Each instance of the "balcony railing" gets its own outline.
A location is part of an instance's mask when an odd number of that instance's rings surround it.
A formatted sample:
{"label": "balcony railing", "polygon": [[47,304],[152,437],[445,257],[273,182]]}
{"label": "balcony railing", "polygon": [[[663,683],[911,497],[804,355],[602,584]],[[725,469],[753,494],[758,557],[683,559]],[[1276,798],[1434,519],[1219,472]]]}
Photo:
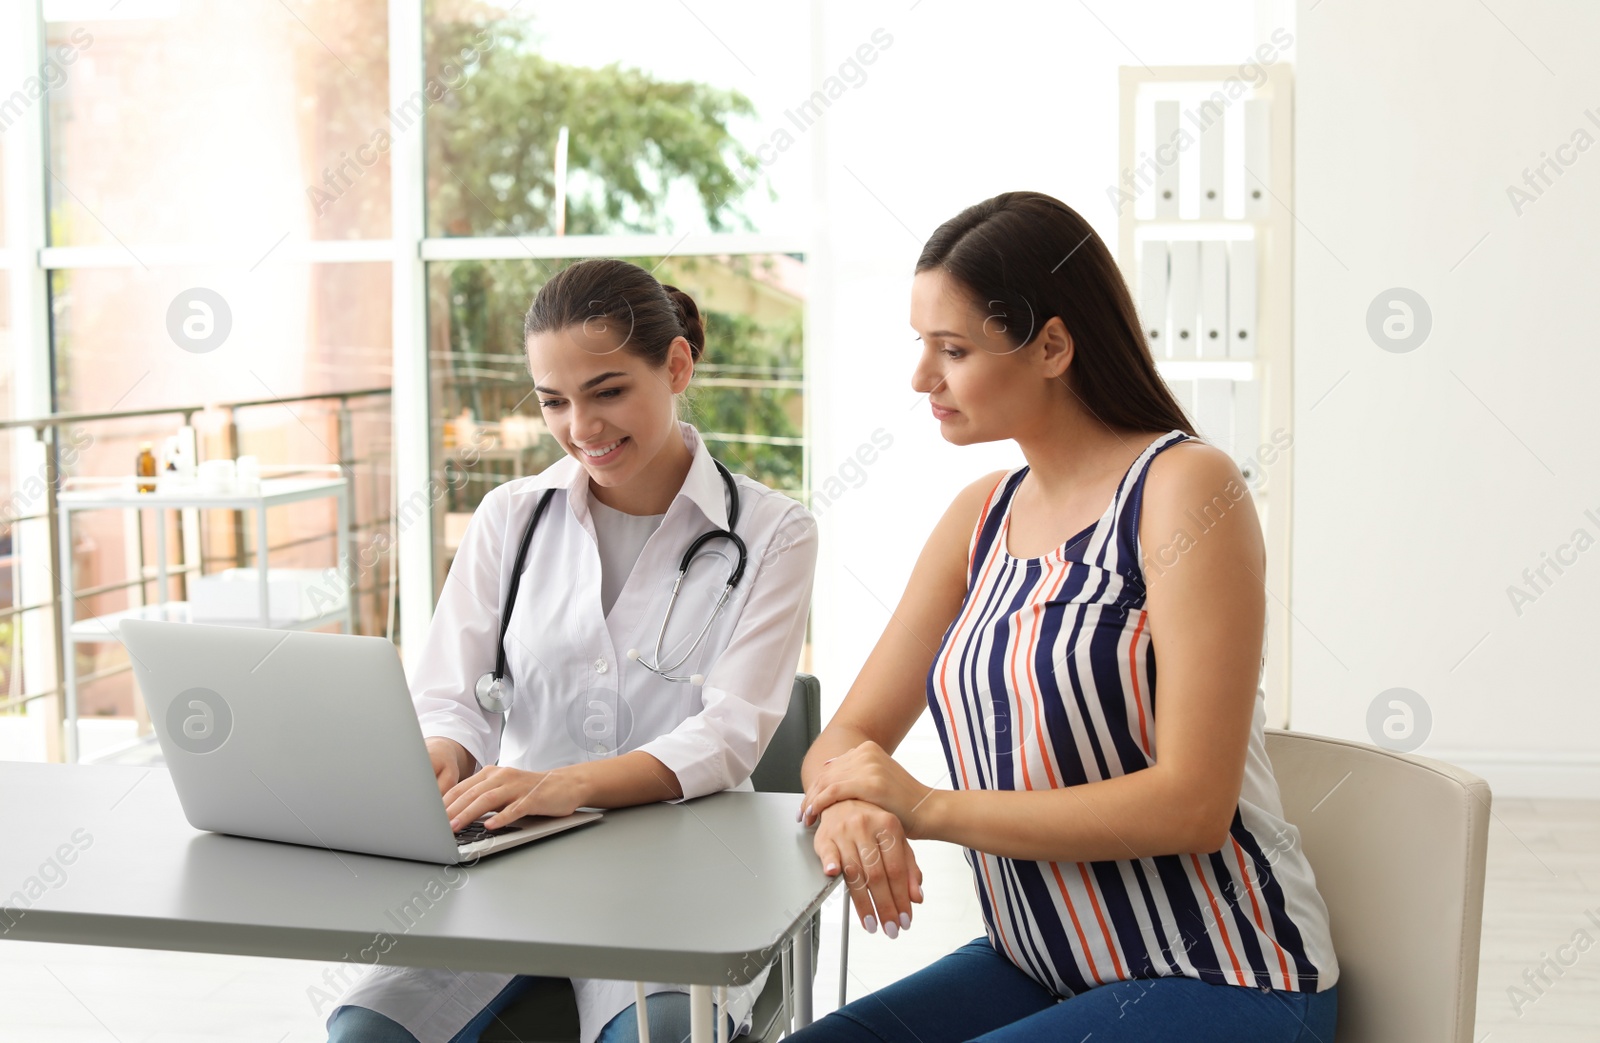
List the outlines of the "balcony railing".
{"label": "balcony railing", "polygon": [[[52,576],[61,557],[59,515],[61,430],[79,425],[123,421],[144,417],[181,417],[185,425],[191,425],[196,414],[219,411],[226,415],[222,428],[225,456],[234,457],[240,453],[238,414],[243,410],[318,401],[331,403],[337,429],[336,467],[349,479],[358,465],[372,462],[372,458],[358,459],[355,454],[351,402],[392,394],[387,387],[287,397],[91,413],[58,413],[40,418],[0,421],[0,431],[32,429],[44,452],[44,510],[7,518],[13,533],[13,554],[0,564],[15,569],[16,526],[27,521],[46,520]],[[66,719],[62,680],[72,645],[63,629],[60,576],[55,576],[48,598],[0,608],[0,622],[47,611],[53,660],[52,685],[0,699],[0,712],[10,712],[39,699],[53,699],[53,710],[45,733],[49,760],[63,760]],[[179,563],[166,571],[181,583],[191,574],[203,574],[205,566],[222,561],[244,567],[249,563],[243,511],[231,510],[234,554],[229,558],[205,557],[194,563],[182,562],[182,544],[179,540]],[[134,578],[68,592],[76,599],[138,587],[142,589],[156,580],[144,562],[143,539],[139,539]],[[129,670],[127,663],[77,677],[79,687]],[[352,536],[390,524],[387,515],[364,521],[352,516]],[[329,534],[303,537],[267,548],[270,552],[333,537]],[[349,592],[353,600],[378,588],[376,578],[370,586]],[[21,665],[14,659],[10,666],[14,673]]]}

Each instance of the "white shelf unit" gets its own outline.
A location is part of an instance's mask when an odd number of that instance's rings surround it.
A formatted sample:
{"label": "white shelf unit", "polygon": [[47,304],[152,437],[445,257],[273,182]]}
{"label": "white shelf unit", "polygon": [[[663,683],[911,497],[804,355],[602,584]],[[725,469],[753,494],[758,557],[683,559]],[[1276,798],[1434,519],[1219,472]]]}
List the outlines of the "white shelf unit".
{"label": "white shelf unit", "polygon": [[[1289,700],[1292,403],[1293,83],[1291,67],[1282,61],[1262,67],[1264,75],[1253,84],[1241,79],[1239,66],[1122,67],[1120,82],[1119,183],[1111,196],[1119,214],[1117,258],[1136,297],[1156,364],[1204,436],[1228,451],[1240,465],[1261,516],[1267,547],[1267,659],[1262,681],[1269,725],[1287,725]],[[1226,289],[1205,281],[1205,260],[1226,270]],[[1226,317],[1218,336],[1205,319],[1216,314],[1218,291]],[[1186,316],[1191,328],[1185,339],[1177,320]]]}
{"label": "white shelf unit", "polygon": [[[354,633],[353,601],[345,590],[337,603],[326,612],[298,617],[274,616],[269,610],[267,514],[269,508],[311,500],[333,498],[337,508],[336,543],[340,557],[349,552],[351,507],[349,481],[343,477],[262,478],[257,494],[215,493],[198,488],[138,493],[132,479],[80,479],[58,495],[60,557],[57,574],[65,633],[69,636],[69,650],[64,662],[66,761],[78,761],[78,686],[75,656],[70,649],[81,643],[119,642],[117,626],[125,618],[195,622],[189,602],[166,599],[169,585],[165,515],[166,510],[228,509],[254,512],[256,524],[256,574],[262,581],[258,583],[260,614],[245,619],[203,619],[211,625],[263,626],[275,629],[302,630],[338,623],[346,633]],[[72,591],[71,517],[78,512],[101,509],[142,511],[155,508],[157,602],[76,620],[76,600]]]}

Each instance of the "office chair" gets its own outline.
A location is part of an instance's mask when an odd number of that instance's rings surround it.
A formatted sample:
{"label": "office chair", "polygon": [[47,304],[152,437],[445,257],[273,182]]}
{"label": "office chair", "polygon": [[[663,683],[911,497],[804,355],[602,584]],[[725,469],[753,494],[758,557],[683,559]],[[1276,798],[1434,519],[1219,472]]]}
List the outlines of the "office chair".
{"label": "office chair", "polygon": [[1485,780],[1450,764],[1354,742],[1268,728],[1265,746],[1280,788],[1285,819],[1296,826],[1329,915],[1333,944],[1340,970],[1337,1043],[1376,1043],[1401,1039],[1411,1043],[1472,1043],[1473,1039],[1491,792]]}
{"label": "office chair", "polygon": [[[784,718],[752,774],[752,784],[755,791],[803,793],[799,772],[806,753],[821,731],[820,683],[815,676],[797,673],[792,687],[790,704]],[[500,1018],[481,1034],[479,1043],[578,1043],[579,1021],[575,996],[568,979],[541,979],[501,1014]],[[775,964],[753,1009],[751,1031],[737,1038],[742,1043],[773,1043],[787,1031],[790,1008],[784,995],[785,973]],[[820,943],[820,911],[812,915],[809,934],[813,975]],[[810,989],[811,981],[797,986]]]}

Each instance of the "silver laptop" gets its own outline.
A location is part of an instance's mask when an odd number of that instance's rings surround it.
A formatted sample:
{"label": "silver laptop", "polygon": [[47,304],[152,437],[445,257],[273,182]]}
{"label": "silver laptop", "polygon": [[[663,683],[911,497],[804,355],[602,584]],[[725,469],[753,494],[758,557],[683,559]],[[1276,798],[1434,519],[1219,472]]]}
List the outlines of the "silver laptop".
{"label": "silver laptop", "polygon": [[395,647],[385,638],[127,619],[119,627],[186,818],[197,829],[327,848],[445,864],[459,864],[595,821],[602,813],[584,810],[559,818],[528,817],[491,832],[479,821],[453,835]]}

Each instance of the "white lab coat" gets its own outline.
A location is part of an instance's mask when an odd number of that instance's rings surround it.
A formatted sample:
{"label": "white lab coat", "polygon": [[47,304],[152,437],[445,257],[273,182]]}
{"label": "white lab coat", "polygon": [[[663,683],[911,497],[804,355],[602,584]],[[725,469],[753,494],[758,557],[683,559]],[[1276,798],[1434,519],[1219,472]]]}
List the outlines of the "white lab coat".
{"label": "white lab coat", "polygon": [[[785,714],[806,626],[817,548],[816,523],[801,503],[736,474],[742,505],[736,530],[748,547],[747,571],[693,656],[672,674],[704,674],[703,685],[666,681],[625,657],[634,648],[655,663],[654,646],[681,555],[701,532],[727,526],[727,489],[693,426],[678,424],[695,456],[683,486],[643,549],[608,618],[602,613],[600,563],[590,511],[588,478],[576,460],[567,457],[538,475],[510,481],[490,491],[474,514],[445,582],[410,686],[424,736],[445,736],[459,742],[479,763],[545,770],[642,748],[675,772],[686,800],[727,789],[752,790],[748,777]],[[398,1022],[424,1043],[445,1043],[513,978],[512,974],[378,966],[339,999],[378,1011]],[[498,716],[482,713],[473,695],[475,681],[494,666],[499,613],[522,532],[544,489],[557,490],[533,538],[505,646],[515,695],[501,744]],[[673,664],[705,623],[731,569],[732,546],[720,539],[707,544],[684,581],[663,646],[662,662]],[[593,1043],[601,1028],[636,1000],[632,981],[575,979],[582,1043]],[[729,987],[726,1011],[743,1032],[766,977],[765,972],[748,986]],[[689,990],[681,984],[647,983],[647,993]]]}

